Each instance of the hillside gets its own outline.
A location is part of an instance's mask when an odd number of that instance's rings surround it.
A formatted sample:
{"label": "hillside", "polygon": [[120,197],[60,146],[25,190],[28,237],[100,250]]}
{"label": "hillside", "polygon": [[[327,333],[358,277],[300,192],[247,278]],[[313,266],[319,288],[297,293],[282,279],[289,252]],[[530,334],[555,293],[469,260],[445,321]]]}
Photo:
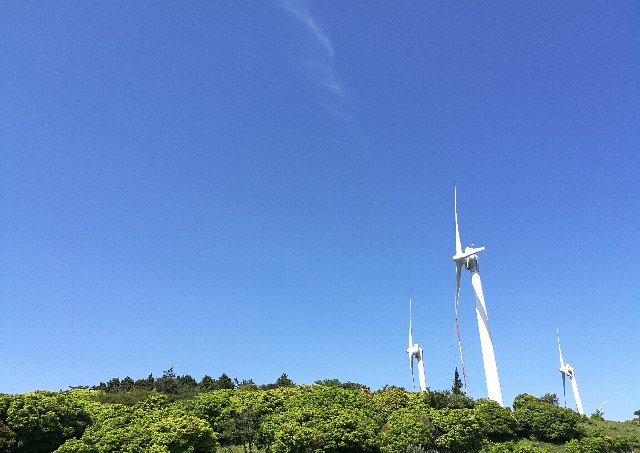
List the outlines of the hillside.
{"label": "hillside", "polygon": [[210,452],[218,450],[285,452],[352,452],[393,453],[416,452],[566,452],[571,453],[640,452],[640,421],[618,422],[604,420],[599,416],[585,417],[557,405],[556,395],[533,396],[524,393],[515,398],[511,408],[504,408],[492,401],[484,399],[473,400],[463,394],[446,390],[423,393],[408,392],[399,387],[387,387],[373,392],[363,385],[332,380],[318,381],[313,385],[296,385],[283,374],[276,383],[258,387],[252,381],[234,382],[224,375],[217,379],[204,379],[206,387],[192,379],[175,375],[171,372],[159,378],[113,380],[92,388],[79,388],[58,392],[43,391],[12,395],[0,394],[0,452],[100,453],[105,452]]}

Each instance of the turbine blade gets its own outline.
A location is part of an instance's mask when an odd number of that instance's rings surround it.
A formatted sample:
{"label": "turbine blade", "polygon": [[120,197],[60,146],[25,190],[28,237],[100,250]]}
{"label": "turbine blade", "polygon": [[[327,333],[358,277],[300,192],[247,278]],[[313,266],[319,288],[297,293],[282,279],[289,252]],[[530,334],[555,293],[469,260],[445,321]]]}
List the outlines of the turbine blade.
{"label": "turbine blade", "polygon": [[410,295],[410,318],[409,333],[408,342],[409,348],[411,348],[413,344],[412,339],[412,292]]}
{"label": "turbine blade", "polygon": [[[559,335],[559,329],[557,329],[557,335],[558,343],[559,355],[561,367],[562,368],[564,367],[564,363],[561,349]],[[563,376],[564,378],[564,373]]]}
{"label": "turbine blade", "polygon": [[460,255],[462,252],[461,243],[458,225],[457,206],[457,190],[454,186],[454,210],[455,214],[456,232],[456,255]]}

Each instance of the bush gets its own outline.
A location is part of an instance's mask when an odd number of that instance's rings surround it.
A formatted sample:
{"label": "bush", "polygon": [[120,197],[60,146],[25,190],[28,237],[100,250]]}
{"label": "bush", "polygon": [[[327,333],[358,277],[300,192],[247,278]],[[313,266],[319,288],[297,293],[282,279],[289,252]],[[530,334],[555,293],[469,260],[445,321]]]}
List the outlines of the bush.
{"label": "bush", "polygon": [[531,437],[538,440],[553,442],[561,442],[581,437],[584,433],[578,424],[581,418],[578,414],[568,409],[558,407],[553,404],[543,401],[531,395],[523,394],[516,397],[513,404],[514,410],[513,414],[516,420],[518,431],[525,437]]}

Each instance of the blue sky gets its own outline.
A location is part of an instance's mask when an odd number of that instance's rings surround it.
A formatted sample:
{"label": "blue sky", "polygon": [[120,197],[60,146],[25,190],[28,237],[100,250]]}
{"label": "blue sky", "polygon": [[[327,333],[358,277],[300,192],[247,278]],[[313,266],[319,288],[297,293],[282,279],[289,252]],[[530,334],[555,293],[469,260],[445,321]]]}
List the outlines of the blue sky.
{"label": "blue sky", "polygon": [[[0,17],[0,371],[0,392],[13,393],[97,383],[115,376],[139,378],[168,369],[195,377],[227,375],[269,384],[285,371],[297,384],[333,377],[378,388],[388,384],[412,388],[406,357],[409,291],[413,290],[414,336],[425,350],[427,382],[432,389],[449,388],[459,360],[454,330],[455,244],[453,193],[456,185],[462,245],[487,246],[479,260],[505,402],[510,405],[518,393],[562,393],[555,329],[560,328],[564,358],[574,366],[586,412],[590,414],[605,401],[605,418],[629,420],[640,403],[633,389],[640,367],[640,293],[633,246],[640,228],[640,91],[639,3],[635,2],[443,2],[235,1],[211,2],[5,2]],[[464,272],[461,291],[460,322],[471,397],[482,397],[486,393],[470,277]]]}

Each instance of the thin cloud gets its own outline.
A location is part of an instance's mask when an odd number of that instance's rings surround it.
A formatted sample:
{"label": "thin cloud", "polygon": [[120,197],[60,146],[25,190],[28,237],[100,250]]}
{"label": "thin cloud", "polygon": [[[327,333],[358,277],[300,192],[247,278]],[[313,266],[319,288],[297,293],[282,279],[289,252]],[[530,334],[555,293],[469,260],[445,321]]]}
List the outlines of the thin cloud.
{"label": "thin cloud", "polygon": [[337,78],[333,69],[330,63],[316,61],[311,62],[305,62],[304,65],[307,69],[310,77],[315,83],[321,86],[330,92],[334,93],[342,98],[343,94],[343,89]]}
{"label": "thin cloud", "polygon": [[345,90],[338,78],[334,69],[334,50],[329,38],[315,20],[301,0],[282,0],[280,4],[283,9],[291,14],[306,27],[315,39],[322,51],[313,57],[300,62],[307,77],[322,90],[324,99],[318,102],[331,114],[344,119],[351,118],[344,111]]}
{"label": "thin cloud", "polygon": [[314,34],[318,42],[326,51],[329,56],[333,58],[334,51],[329,39],[323,31],[317,24],[307,9],[303,5],[298,2],[288,1],[282,1],[283,8],[298,18],[307,28],[310,31]]}

